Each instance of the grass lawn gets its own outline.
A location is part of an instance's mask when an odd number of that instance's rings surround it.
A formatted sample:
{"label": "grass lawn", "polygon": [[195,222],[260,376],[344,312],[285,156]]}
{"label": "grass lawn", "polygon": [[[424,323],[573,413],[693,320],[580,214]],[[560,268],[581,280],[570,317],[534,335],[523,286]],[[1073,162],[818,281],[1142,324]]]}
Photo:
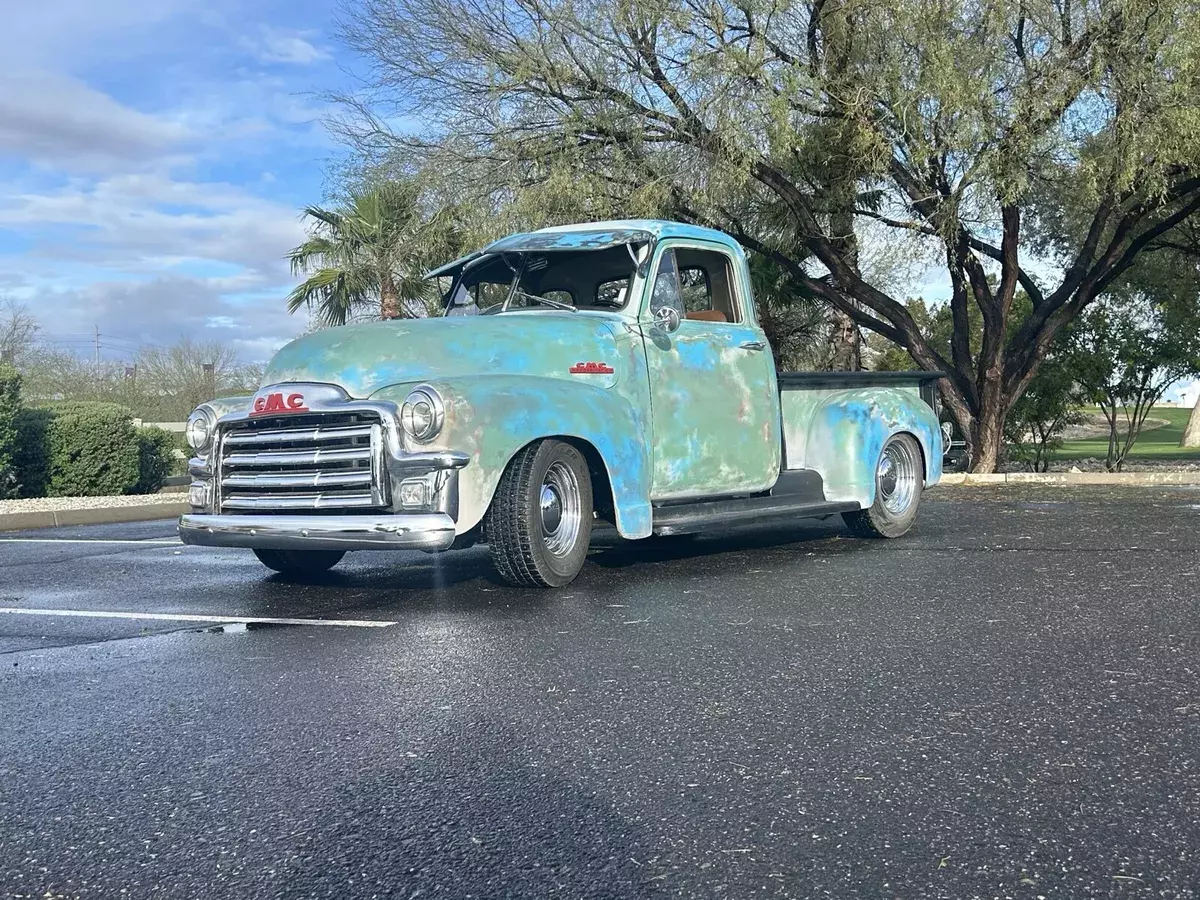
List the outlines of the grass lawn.
{"label": "grass lawn", "polygon": [[[1150,412],[1150,418],[1166,419],[1170,423],[1153,429],[1144,428],[1130,452],[1129,458],[1188,459],[1200,459],[1200,448],[1185,449],[1178,446],[1191,413],[1190,409],[1155,407]],[[1053,456],[1057,459],[1078,459],[1091,457],[1103,459],[1107,452],[1107,436],[1090,440],[1067,441]],[[1098,408],[1090,408],[1085,412],[1099,414]]]}

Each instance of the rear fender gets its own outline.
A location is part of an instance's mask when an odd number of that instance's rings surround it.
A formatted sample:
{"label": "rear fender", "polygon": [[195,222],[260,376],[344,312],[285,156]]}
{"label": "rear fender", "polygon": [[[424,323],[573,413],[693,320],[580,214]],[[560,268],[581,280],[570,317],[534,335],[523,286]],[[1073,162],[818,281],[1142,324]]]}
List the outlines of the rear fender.
{"label": "rear fender", "polygon": [[875,470],[884,445],[894,434],[909,433],[919,442],[924,458],[926,487],[935,484],[941,477],[941,431],[934,411],[916,393],[890,388],[866,388],[829,393],[813,412],[805,443],[803,467],[816,470],[822,477],[827,500],[857,502],[865,509],[875,500]]}

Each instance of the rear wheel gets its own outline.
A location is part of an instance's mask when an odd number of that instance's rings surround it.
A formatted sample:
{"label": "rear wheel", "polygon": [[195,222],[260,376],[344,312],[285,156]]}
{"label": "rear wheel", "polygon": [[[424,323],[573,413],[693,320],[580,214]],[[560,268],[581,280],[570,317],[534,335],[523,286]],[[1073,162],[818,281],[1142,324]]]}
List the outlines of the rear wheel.
{"label": "rear wheel", "polygon": [[345,551],[325,550],[308,550],[304,551],[290,550],[254,549],[254,554],[265,566],[284,575],[297,576],[312,575],[327,571],[338,563],[345,554]]}
{"label": "rear wheel", "polygon": [[544,440],[523,449],[513,459],[503,474],[485,520],[485,531],[493,563],[501,576],[512,585],[531,587],[559,587],[567,585],[577,577],[588,552],[593,516],[593,501],[590,477],[586,460],[574,446],[558,440]]}
{"label": "rear wheel", "polygon": [[867,509],[842,514],[850,531],[861,537],[884,538],[900,537],[910,529],[917,515],[924,484],[924,468],[920,446],[910,434],[898,434],[886,442],[877,462],[875,478],[875,500]]}

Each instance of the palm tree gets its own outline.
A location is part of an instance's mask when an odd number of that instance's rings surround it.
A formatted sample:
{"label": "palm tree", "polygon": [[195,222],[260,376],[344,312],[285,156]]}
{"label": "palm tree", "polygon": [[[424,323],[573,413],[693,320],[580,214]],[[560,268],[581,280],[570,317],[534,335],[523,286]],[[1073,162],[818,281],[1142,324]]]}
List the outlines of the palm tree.
{"label": "palm tree", "polygon": [[419,189],[410,181],[387,181],[358,192],[352,192],[346,204],[335,209],[312,206],[305,208],[305,217],[313,222],[309,238],[287,254],[293,275],[308,275],[286,298],[289,314],[305,306],[322,325],[341,325],[354,316],[366,313],[385,319],[424,316],[437,299],[436,285],[421,278],[424,272],[437,261],[453,257],[458,239],[452,211],[442,211],[429,217],[423,214]]}

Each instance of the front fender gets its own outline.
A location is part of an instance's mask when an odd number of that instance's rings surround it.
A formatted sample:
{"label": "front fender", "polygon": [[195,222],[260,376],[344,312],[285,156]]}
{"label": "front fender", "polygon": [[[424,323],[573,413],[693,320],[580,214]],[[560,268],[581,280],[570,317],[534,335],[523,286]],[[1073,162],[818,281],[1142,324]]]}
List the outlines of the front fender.
{"label": "front fender", "polygon": [[220,398],[209,401],[200,405],[212,408],[218,418],[230,413],[243,412],[248,410],[254,398],[253,394],[243,396]]}
{"label": "front fender", "polygon": [[867,388],[830,392],[815,410],[808,429],[804,466],[819,472],[823,478],[825,498],[834,501],[855,501],[865,508],[874,503],[876,466],[884,445],[889,438],[898,433],[910,433],[919,441],[924,457],[926,486],[932,486],[940,479],[942,454],[940,425],[934,412],[916,393],[889,388]]}
{"label": "front fender", "polygon": [[[650,456],[644,437],[647,428],[642,411],[616,390],[592,384],[534,376],[497,376],[491,375],[427,381],[441,393],[446,408],[445,423],[439,436],[421,449],[456,450],[470,455],[470,462],[459,474],[459,534],[477,526],[489,506],[503,472],[517,451],[535,440],[557,436],[575,438],[590,443],[599,453],[612,486],[616,529],[625,538],[645,537],[651,534],[650,477]],[[386,399],[401,404],[414,384],[390,386],[374,394],[372,399]]]}

